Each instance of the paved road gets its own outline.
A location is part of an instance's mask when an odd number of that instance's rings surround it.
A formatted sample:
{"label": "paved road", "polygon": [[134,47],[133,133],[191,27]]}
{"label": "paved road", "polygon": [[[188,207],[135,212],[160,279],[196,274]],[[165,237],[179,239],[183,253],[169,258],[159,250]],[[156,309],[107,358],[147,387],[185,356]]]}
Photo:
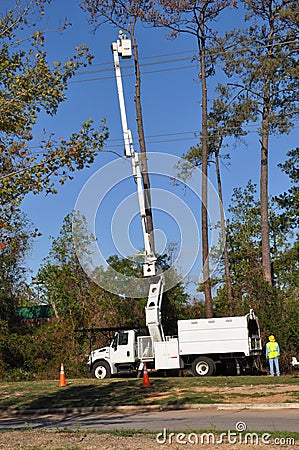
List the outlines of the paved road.
{"label": "paved road", "polygon": [[136,411],[126,412],[91,413],[50,415],[11,416],[5,415],[0,415],[0,429],[43,428],[57,428],[107,430],[123,428],[134,429],[142,429],[162,432],[165,428],[169,431],[206,430],[210,429],[221,430],[242,431],[240,427],[246,427],[248,432],[261,430],[270,431],[299,431],[299,409],[267,410],[218,410],[214,408],[197,410],[181,410],[140,412]]}

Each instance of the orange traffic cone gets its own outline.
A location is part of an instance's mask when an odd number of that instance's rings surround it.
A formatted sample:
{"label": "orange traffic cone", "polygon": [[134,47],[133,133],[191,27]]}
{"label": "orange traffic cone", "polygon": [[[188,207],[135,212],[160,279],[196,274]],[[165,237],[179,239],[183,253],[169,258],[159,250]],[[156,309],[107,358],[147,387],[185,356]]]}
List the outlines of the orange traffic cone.
{"label": "orange traffic cone", "polygon": [[143,386],[150,386],[150,383],[148,374],[146,366],[146,364],[144,361],[143,376]]}
{"label": "orange traffic cone", "polygon": [[66,385],[66,379],[64,371],[64,366],[62,362],[61,365],[60,372],[59,387],[65,387]]}

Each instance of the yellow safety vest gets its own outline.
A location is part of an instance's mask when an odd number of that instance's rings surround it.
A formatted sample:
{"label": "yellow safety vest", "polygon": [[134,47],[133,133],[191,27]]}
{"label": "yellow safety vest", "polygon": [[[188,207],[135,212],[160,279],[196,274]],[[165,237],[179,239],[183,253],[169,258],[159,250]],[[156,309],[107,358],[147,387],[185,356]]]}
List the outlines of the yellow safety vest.
{"label": "yellow safety vest", "polygon": [[276,342],[268,342],[266,345],[268,349],[268,358],[274,358],[278,356],[279,355],[278,350],[278,343]]}

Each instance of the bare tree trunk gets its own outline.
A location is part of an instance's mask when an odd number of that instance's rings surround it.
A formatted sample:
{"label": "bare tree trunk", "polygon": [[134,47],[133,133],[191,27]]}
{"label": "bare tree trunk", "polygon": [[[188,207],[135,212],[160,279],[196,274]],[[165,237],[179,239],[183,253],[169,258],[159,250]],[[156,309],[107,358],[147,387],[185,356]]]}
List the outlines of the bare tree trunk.
{"label": "bare tree trunk", "polygon": [[205,303],[206,311],[206,318],[213,318],[213,306],[211,290],[211,286],[209,262],[209,252],[208,229],[208,211],[207,213],[208,203],[207,178],[208,174],[208,136],[207,113],[207,90],[206,73],[205,50],[205,43],[204,10],[202,10],[200,18],[200,37],[198,37],[198,44],[200,52],[201,85],[202,89],[202,213],[201,217],[202,229],[202,257],[204,284]]}
{"label": "bare tree trunk", "polygon": [[139,144],[140,148],[141,168],[145,197],[145,205],[146,219],[147,231],[150,236],[150,244],[153,252],[155,252],[154,240],[153,225],[151,202],[150,182],[148,172],[145,138],[144,133],[142,110],[141,103],[141,81],[139,65],[138,53],[138,49],[136,41],[134,34],[134,28],[132,27],[131,37],[134,57],[135,73],[136,82],[135,87],[135,93],[134,98],[136,110],[136,119],[137,123]]}
{"label": "bare tree trunk", "polygon": [[55,302],[53,301],[50,302],[52,308],[54,312],[55,318],[59,319],[57,318],[59,318],[59,314],[57,309],[56,306]]}
{"label": "bare tree trunk", "polygon": [[223,253],[225,268],[225,273],[227,296],[227,302],[228,310],[232,315],[233,311],[233,301],[232,282],[230,273],[229,260],[227,248],[226,233],[225,216],[224,218],[223,204],[222,185],[220,172],[219,161],[219,152],[218,149],[215,153],[215,157],[216,173],[218,189],[220,213],[221,226],[223,242]]}
{"label": "bare tree trunk", "polygon": [[265,280],[272,286],[271,263],[270,249],[269,228],[268,205],[268,144],[269,124],[267,118],[268,113],[264,111],[263,115],[262,128],[261,155],[261,163],[260,186],[261,230],[262,254],[262,261],[263,275]]}
{"label": "bare tree trunk", "polygon": [[271,109],[271,86],[271,70],[273,70],[271,64],[271,59],[273,55],[273,45],[274,21],[272,12],[270,9],[270,21],[269,44],[267,55],[269,68],[265,75],[265,82],[263,102],[262,123],[261,152],[260,192],[261,224],[262,257],[263,278],[272,286],[271,259],[270,247],[269,226],[268,201],[268,160],[269,138],[269,120]]}

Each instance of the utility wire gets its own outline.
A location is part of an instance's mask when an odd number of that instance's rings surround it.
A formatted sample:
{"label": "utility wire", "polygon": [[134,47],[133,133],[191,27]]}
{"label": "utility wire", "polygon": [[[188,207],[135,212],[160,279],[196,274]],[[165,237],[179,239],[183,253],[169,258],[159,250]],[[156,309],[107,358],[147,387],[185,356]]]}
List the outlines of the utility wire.
{"label": "utility wire", "polygon": [[[173,52],[165,54],[160,54],[144,57],[139,57],[140,61],[144,60],[158,58],[162,58],[177,55],[184,55],[188,53],[192,53],[193,55],[197,55],[199,50],[195,49],[193,50],[188,50],[177,52]],[[267,48],[271,46],[273,47],[276,46],[290,44],[294,44],[298,43],[299,45],[299,39],[291,39],[293,40],[288,40],[272,44],[267,46]],[[106,61],[108,62],[98,63],[92,64],[93,67],[98,66],[107,65],[111,65],[111,61]],[[228,53],[227,49],[226,51],[218,51],[210,52],[212,54],[218,55],[222,54],[226,54]],[[190,57],[188,58],[175,59],[174,61],[178,60],[190,60]],[[263,46],[259,46],[255,48],[256,50],[266,48]],[[78,74],[84,73],[89,71],[87,71],[83,70],[78,72]],[[155,64],[155,62],[153,63],[148,63],[147,65],[150,64]],[[141,64],[142,65],[140,66],[145,65],[147,64]],[[208,49],[207,52],[209,52],[210,51]]]}
{"label": "utility wire", "polygon": [[[159,61],[156,61],[147,63],[143,63],[139,64],[139,67],[151,66],[152,65],[166,64],[175,62],[186,61],[190,61],[190,57],[185,57],[183,58],[178,58]],[[94,73],[100,73],[114,70],[112,65],[112,67],[107,68],[92,70],[77,71],[79,72],[75,75],[84,75]],[[124,65],[123,64],[122,69],[127,70],[125,69],[130,69],[135,68],[133,64],[129,65]],[[106,65],[109,63],[103,63]],[[109,64],[111,65],[111,61]]]}
{"label": "utility wire", "polygon": [[[151,71],[141,72],[141,75],[151,74],[156,73],[168,71],[178,70],[185,69],[189,69],[194,67],[187,65],[189,66],[183,66],[171,68],[160,69]],[[77,80],[69,81],[69,84],[80,83],[88,82],[93,81],[103,80],[115,78],[115,75],[110,75],[112,76],[103,77],[99,77],[82,80]],[[123,77],[128,76],[134,76],[133,72],[128,74],[124,74],[122,75]]]}
{"label": "utility wire", "polygon": [[[144,56],[139,57],[139,61],[151,59],[160,58],[169,57],[177,55],[185,55],[189,53],[195,54],[197,52],[196,48],[195,50],[188,50],[177,52],[168,53],[149,56],[144,57]],[[106,62],[100,63],[92,63],[91,66],[96,67],[94,66],[111,65],[111,60]],[[85,72],[86,71],[82,69],[77,73]],[[191,57],[187,58],[190,59],[190,58]]]}
{"label": "utility wire", "polygon": [[[198,142],[200,135],[200,130],[196,130],[192,131],[169,133],[157,134],[145,136],[146,141],[147,145],[152,145],[160,143],[165,143],[183,141],[181,142],[195,140]],[[124,146],[122,137],[119,138],[109,139],[106,144],[107,146],[115,148],[120,148]],[[26,153],[26,157],[32,154],[39,154],[46,153],[38,146],[29,146],[24,150],[30,149],[31,151]],[[246,126],[249,128],[253,128],[252,130],[246,129],[246,134],[256,134],[256,130],[261,124],[250,124]],[[215,133],[209,137],[219,137],[226,136],[224,129],[222,133]],[[233,139],[237,137],[245,137],[247,136],[240,133],[238,136],[238,134],[227,136]],[[138,140],[137,136],[133,136],[133,140],[137,142],[133,145],[138,148]],[[296,125],[292,127],[298,130],[299,125]],[[34,149],[41,149],[35,152]],[[298,121],[294,122],[298,124]]]}
{"label": "utility wire", "polygon": [[[140,66],[141,67],[152,65],[166,64],[171,63],[190,60],[190,57],[186,57],[182,58],[178,58],[162,61],[157,61],[146,63],[141,63]],[[177,52],[165,54],[149,56],[150,57],[139,58],[140,61],[144,60],[171,56],[189,53],[196,54],[199,52],[196,50],[187,50],[183,52]],[[85,75],[93,73],[101,73],[114,70],[112,66],[108,68],[92,70],[86,70],[78,71],[77,76],[81,75]],[[299,43],[299,40],[295,39],[271,44],[273,47],[280,46],[293,43],[294,44]],[[208,56],[226,54],[229,52],[226,50],[222,51],[216,51],[208,52]],[[107,62],[95,64],[91,65],[94,67],[99,66],[111,65],[111,61]],[[128,65],[121,68],[125,70],[135,67],[132,65]],[[180,66],[175,68],[170,68],[165,70],[171,70],[180,69]],[[256,50],[260,49],[264,49],[263,45],[255,48]],[[93,81],[99,79],[86,80],[84,81]],[[191,66],[184,66],[184,68],[190,68]],[[142,72],[145,74],[155,72]],[[79,81],[71,81],[74,83]],[[162,71],[161,69],[157,71]],[[246,50],[243,51],[246,52]]]}

